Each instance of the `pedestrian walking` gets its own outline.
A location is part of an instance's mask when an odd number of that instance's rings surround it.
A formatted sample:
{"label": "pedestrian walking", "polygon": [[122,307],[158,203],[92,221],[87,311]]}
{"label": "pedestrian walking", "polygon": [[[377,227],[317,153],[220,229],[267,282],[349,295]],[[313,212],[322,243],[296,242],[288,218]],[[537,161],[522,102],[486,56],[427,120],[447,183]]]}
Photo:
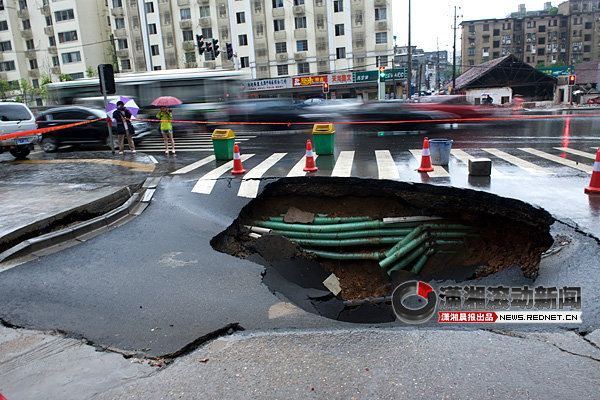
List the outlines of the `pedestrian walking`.
{"label": "pedestrian walking", "polygon": [[134,131],[133,127],[131,123],[132,114],[124,105],[123,101],[117,101],[117,109],[113,113],[113,119],[115,119],[117,128],[119,147],[119,153],[121,156],[124,152],[124,139],[126,135],[129,147],[132,153],[136,153],[134,143],[132,137]]}
{"label": "pedestrian walking", "polygon": [[161,120],[160,129],[163,136],[165,147],[165,154],[169,154],[168,141],[172,142],[171,143],[172,153],[176,155],[174,140],[173,136],[172,119],[172,111],[165,106],[161,106],[160,109],[161,111],[157,114],[157,118]]}

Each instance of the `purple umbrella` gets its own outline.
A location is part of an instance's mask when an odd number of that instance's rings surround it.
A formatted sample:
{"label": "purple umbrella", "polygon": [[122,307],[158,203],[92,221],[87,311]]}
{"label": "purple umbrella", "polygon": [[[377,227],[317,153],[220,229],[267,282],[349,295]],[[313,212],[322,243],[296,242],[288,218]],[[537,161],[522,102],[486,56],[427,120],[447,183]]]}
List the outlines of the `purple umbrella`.
{"label": "purple umbrella", "polygon": [[109,103],[106,111],[108,116],[112,117],[113,113],[117,108],[117,102],[122,101],[127,109],[131,112],[133,118],[137,118],[137,117],[139,111],[139,107],[133,99],[122,96],[117,97],[119,98],[112,99]]}

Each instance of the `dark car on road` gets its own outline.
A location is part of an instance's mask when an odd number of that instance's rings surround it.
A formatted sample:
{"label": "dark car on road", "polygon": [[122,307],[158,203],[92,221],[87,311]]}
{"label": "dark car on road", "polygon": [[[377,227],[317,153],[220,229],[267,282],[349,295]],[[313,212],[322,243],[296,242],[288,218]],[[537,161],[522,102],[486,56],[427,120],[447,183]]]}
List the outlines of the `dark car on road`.
{"label": "dark car on road", "polygon": [[[103,144],[109,146],[109,136],[107,118],[105,110],[95,108],[78,106],[63,107],[50,109],[39,114],[36,119],[38,128],[46,128],[100,119],[99,121],[68,128],[43,133],[42,138],[41,145],[44,151],[48,152],[52,152],[57,150],[59,146],[64,145]],[[146,122],[142,121],[132,120],[135,132],[133,139],[135,144],[141,142],[143,138],[153,133],[151,126]],[[118,149],[118,141],[116,131],[113,127],[113,137],[114,147]]]}

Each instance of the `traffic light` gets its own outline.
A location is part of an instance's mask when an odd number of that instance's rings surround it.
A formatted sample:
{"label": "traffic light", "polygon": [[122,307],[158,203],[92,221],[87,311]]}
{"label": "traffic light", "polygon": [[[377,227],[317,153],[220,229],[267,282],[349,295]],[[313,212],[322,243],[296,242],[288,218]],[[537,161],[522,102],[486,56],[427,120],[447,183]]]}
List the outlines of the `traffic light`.
{"label": "traffic light", "polygon": [[381,82],[385,81],[385,67],[381,66],[380,68],[379,66],[379,76]]}
{"label": "traffic light", "polygon": [[328,93],[329,91],[329,87],[328,83],[323,83],[322,90],[323,88],[323,93]]}
{"label": "traffic light", "polygon": [[206,47],[206,51],[208,58],[211,55],[215,56],[214,55],[212,47],[212,43],[207,41],[208,42],[205,42]]}
{"label": "traffic light", "polygon": [[568,80],[568,84],[569,86],[573,86],[575,84],[576,76],[574,75],[569,75]]}
{"label": "traffic light", "polygon": [[199,55],[202,55],[204,52],[205,51],[203,39],[203,35],[196,35],[197,44]]}
{"label": "traffic light", "polygon": [[106,94],[115,94],[116,90],[114,76],[114,70],[112,64],[98,64],[98,74],[99,76],[101,93],[103,93],[102,88],[102,83],[104,83],[104,87],[106,91]]}
{"label": "traffic light", "polygon": [[233,58],[233,48],[231,43],[226,43],[226,49],[227,59],[230,60]]}
{"label": "traffic light", "polygon": [[212,41],[212,46],[215,57],[217,57],[219,55],[218,48],[219,50],[218,39],[213,38]]}

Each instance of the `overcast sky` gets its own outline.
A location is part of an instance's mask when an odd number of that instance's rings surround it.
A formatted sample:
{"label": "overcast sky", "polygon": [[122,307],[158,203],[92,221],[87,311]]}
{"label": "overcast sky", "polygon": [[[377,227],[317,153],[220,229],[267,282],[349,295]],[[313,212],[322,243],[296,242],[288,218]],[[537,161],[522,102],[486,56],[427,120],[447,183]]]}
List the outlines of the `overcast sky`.
{"label": "overcast sky", "polygon": [[[503,18],[512,12],[518,11],[518,4],[525,4],[528,11],[542,10],[546,0],[503,0],[497,1],[475,0],[456,0],[452,2],[441,0],[411,0],[411,44],[426,51],[437,51],[436,39],[439,39],[439,51],[447,50],[451,59],[453,40],[454,6],[457,5],[457,34],[456,41],[457,53],[460,53],[460,36],[461,32],[459,23],[463,21],[485,19]],[[408,44],[408,0],[391,0],[393,12],[393,34],[397,37],[396,44],[400,46]],[[551,6],[557,6],[563,1],[553,0]]]}

